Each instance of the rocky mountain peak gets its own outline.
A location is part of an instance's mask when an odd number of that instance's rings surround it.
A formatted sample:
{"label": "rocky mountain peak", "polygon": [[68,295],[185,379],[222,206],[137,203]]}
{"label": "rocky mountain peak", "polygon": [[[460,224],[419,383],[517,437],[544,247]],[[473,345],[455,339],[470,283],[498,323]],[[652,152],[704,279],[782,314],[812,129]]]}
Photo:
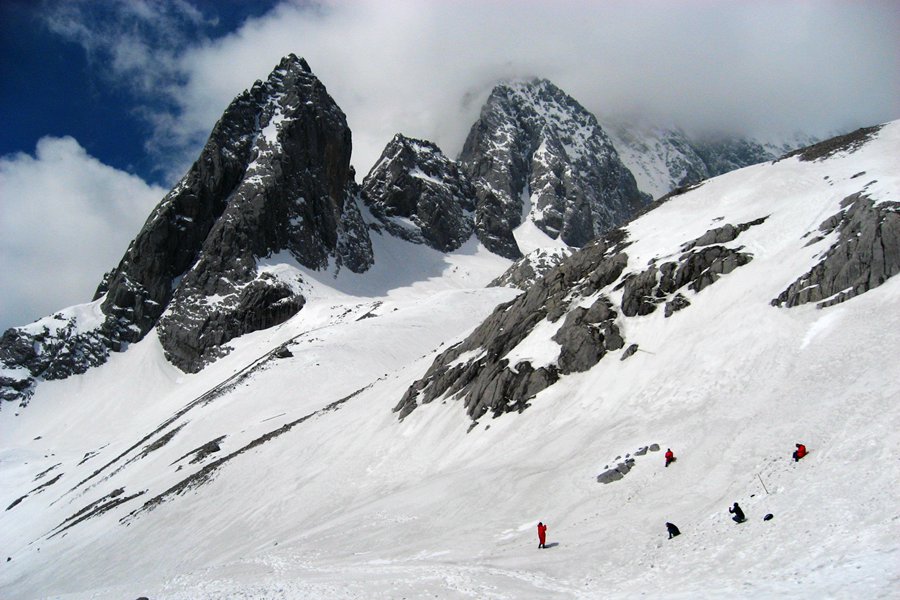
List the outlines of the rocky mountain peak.
{"label": "rocky mountain peak", "polygon": [[372,214],[389,233],[411,242],[424,244],[441,251],[454,251],[471,237],[474,227],[474,188],[456,163],[447,158],[437,146],[430,142],[409,138],[398,133],[386,146],[380,158],[363,181],[362,194],[365,202]]}
{"label": "rocky mountain peak", "polygon": [[539,79],[503,83],[495,87],[466,139],[460,158],[464,170],[475,183],[477,195],[476,229],[481,240],[493,252],[516,259],[522,253],[511,231],[527,219],[547,236],[578,247],[627,219],[649,200],[638,190],[633,176],[622,163],[612,143],[592,114],[550,81]]}
{"label": "rocky mountain peak", "polygon": [[[236,336],[283,322],[301,309],[305,302],[299,277],[282,275],[286,270],[269,268],[261,262],[274,255],[311,269],[346,268],[361,273],[373,263],[370,241],[358,207],[358,189],[350,163],[351,135],[344,115],[304,59],[289,54],[267,77],[236,97],[224,111],[195,163],[154,210],[116,268],[105,276],[95,296],[101,318],[88,326],[62,313],[50,326],[12,329],[3,337],[3,363],[29,373],[26,379],[66,377],[103,362],[109,353],[141,339],[155,327],[168,359],[185,371],[195,371],[228,350],[222,346]],[[14,396],[27,399],[29,385],[18,383]]]}

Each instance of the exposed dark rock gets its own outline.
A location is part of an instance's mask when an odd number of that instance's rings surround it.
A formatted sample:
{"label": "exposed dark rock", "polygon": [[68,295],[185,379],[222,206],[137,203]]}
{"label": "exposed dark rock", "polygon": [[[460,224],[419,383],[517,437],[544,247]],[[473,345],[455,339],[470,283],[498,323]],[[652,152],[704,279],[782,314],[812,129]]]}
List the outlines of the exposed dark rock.
{"label": "exposed dark rock", "polygon": [[639,348],[639,344],[631,344],[622,354],[620,360],[623,361],[633,355],[637,352]]}
{"label": "exposed dark rock", "polygon": [[652,452],[656,452],[660,450],[660,446],[658,444],[654,443],[649,446],[649,450]]}
{"label": "exposed dark rock", "polygon": [[735,137],[726,137],[695,141],[691,144],[696,152],[701,158],[707,169],[707,177],[714,177],[747,166],[772,160],[778,157],[757,142],[747,139]]}
{"label": "exposed dark rock", "polygon": [[423,243],[442,252],[455,250],[471,237],[474,227],[475,191],[467,176],[460,170],[457,164],[445,157],[438,147],[430,142],[412,139],[396,134],[362,183],[362,197],[372,213],[389,233],[415,243]]}
{"label": "exposed dark rock", "polygon": [[586,371],[596,364],[609,351],[620,349],[625,344],[614,321],[618,315],[612,308],[611,302],[603,295],[589,309],[577,308],[568,313],[563,325],[552,338],[561,346],[558,362],[559,372],[563,374]]}
{"label": "exposed dark rock", "polygon": [[222,435],[206,443],[199,447],[194,449],[183,455],[171,463],[173,465],[188,457],[189,456],[194,455],[190,462],[190,464],[201,462],[208,456],[217,452],[221,451],[221,444],[226,436]]}
{"label": "exposed dark rock", "polygon": [[[682,255],[677,262],[666,262],[659,266],[652,266],[645,271],[627,276],[621,284],[623,288],[622,309],[623,314],[630,317],[650,314],[655,310],[657,305],[666,301],[669,295],[684,287],[697,292],[717,281],[720,276],[729,273],[738,267],[750,262],[752,255],[714,244]],[[672,303],[667,309],[669,314],[688,305],[687,298],[672,299]]]}
{"label": "exposed dark rock", "polygon": [[146,457],[151,453],[167,445],[184,426],[184,424],[181,424],[165,433],[154,441],[143,448],[139,455],[140,458]]}
{"label": "exposed dark rock", "polygon": [[157,326],[167,357],[182,370],[194,372],[227,350],[221,346],[235,337],[284,322],[304,306],[300,280],[283,280],[260,268],[260,261],[282,252],[310,269],[323,269],[331,263],[356,272],[366,271],[373,259],[370,240],[358,206],[359,195],[350,161],[351,143],[346,118],[304,60],[291,55],[282,60],[266,81],[258,81],[230,104],[212,132],[197,161],[154,210],[116,268],[105,275],[94,298],[101,303],[103,318],[100,324],[78,324],[75,317],[62,314],[28,326],[7,331],[0,341],[0,360],[8,367],[22,367],[30,376],[0,383],[0,399],[26,401],[36,380],[64,378],[105,362],[110,351],[119,351]]}
{"label": "exposed dark rock", "polygon": [[658,268],[654,266],[642,272],[628,276],[624,281],[624,289],[622,303],[623,314],[627,316],[640,316],[652,313],[660,299],[653,295],[653,291],[658,282],[657,278]]}
{"label": "exposed dark rock", "polygon": [[295,293],[291,286],[268,273],[262,273],[258,278],[250,282],[236,293],[237,300],[229,303],[224,302],[211,310],[207,303],[189,294],[182,297],[176,297],[172,303],[179,311],[168,314],[160,321],[159,336],[170,362],[186,371],[195,371],[205,364],[227,353],[223,345],[230,340],[248,332],[268,328],[284,322],[297,313],[306,302],[302,295]]}
{"label": "exposed dark rock", "polygon": [[690,306],[690,302],[681,293],[677,293],[672,299],[665,304],[664,315],[667,318],[676,312]]}
{"label": "exposed dark rock", "polygon": [[609,350],[623,347],[624,342],[615,323],[616,314],[608,300],[601,296],[587,309],[576,309],[575,315],[562,324],[557,341],[562,344],[560,365],[535,367],[526,361],[512,366],[505,357],[543,320],[555,321],[568,313],[572,302],[593,294],[616,281],[628,262],[622,250],[626,245],[622,232],[614,231],[593,242],[561,263],[514,300],[499,306],[465,341],[450,348],[437,357],[423,378],[413,383],[393,410],[403,419],[421,403],[428,403],[443,397],[453,397],[463,401],[467,413],[474,421],[490,411],[494,417],[505,413],[524,410],[533,396],[558,380],[561,371],[568,372],[590,367]]}
{"label": "exposed dark rock", "polygon": [[88,519],[99,516],[121,505],[146,493],[146,491],[141,491],[131,495],[122,497],[123,490],[119,489],[86,506],[65,520],[54,528],[48,538],[50,539],[65,532],[72,527]]}
{"label": "exposed dark rock", "polygon": [[293,357],[293,354],[286,346],[282,346],[275,351],[274,356],[281,359],[284,358],[288,358]]}
{"label": "exposed dark rock", "polygon": [[28,497],[28,494],[26,494],[22,496],[13,501],[5,510],[8,511],[15,507]]}
{"label": "exposed dark rock", "polygon": [[651,198],[639,192],[632,174],[622,163],[610,140],[592,115],[573,99],[545,79],[503,84],[494,88],[477,121],[471,129],[459,159],[475,185],[478,198],[475,223],[477,236],[491,251],[516,260],[522,254],[510,232],[521,223],[525,201],[534,204],[529,217],[546,234],[571,246],[584,246],[588,241],[632,217]]}
{"label": "exposed dark rock", "polygon": [[837,304],[881,285],[889,278],[900,272],[900,203],[894,202],[877,203],[861,192],[844,198],[841,205],[843,210],[821,224],[818,229],[824,236],[836,231],[839,239],[824,253],[820,262],[771,301],[773,305],[791,307],[810,302],[818,302],[817,307],[822,308]]}
{"label": "exposed dark rock", "polygon": [[34,481],[41,479],[45,476],[51,471],[60,466],[61,466],[62,463],[58,463],[54,465],[39,473],[34,477]]}
{"label": "exposed dark rock", "polygon": [[835,137],[786,154],[782,159],[796,156],[803,161],[817,161],[826,159],[839,152],[845,152],[852,153],[875,136],[883,126],[879,125],[859,129],[847,134]]}
{"label": "exposed dark rock", "polygon": [[597,482],[606,484],[623,479],[626,474],[634,467],[635,461],[634,459],[626,459],[625,461],[617,464],[616,467],[609,469],[597,476]]}
{"label": "exposed dark rock", "polygon": [[716,244],[723,244],[732,241],[737,238],[739,234],[756,225],[764,223],[768,216],[762,217],[746,223],[740,224],[736,226],[729,224],[713,229],[709,230],[703,235],[682,247],[682,251],[687,251],[699,246],[706,246]]}
{"label": "exposed dark rock", "polygon": [[34,387],[38,379],[48,380],[61,379],[73,374],[79,374],[106,361],[110,349],[121,349],[119,335],[103,326],[98,330],[82,331],[78,326],[77,317],[57,314],[23,327],[8,329],[0,338],[0,362],[17,370],[10,370],[0,378],[0,399],[7,401],[17,401],[24,407],[34,392]]}

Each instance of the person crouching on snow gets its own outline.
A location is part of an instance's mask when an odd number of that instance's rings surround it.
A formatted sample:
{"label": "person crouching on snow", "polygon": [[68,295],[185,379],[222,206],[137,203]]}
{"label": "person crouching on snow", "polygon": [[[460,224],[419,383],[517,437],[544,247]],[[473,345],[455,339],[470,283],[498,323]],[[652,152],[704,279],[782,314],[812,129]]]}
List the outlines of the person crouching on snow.
{"label": "person crouching on snow", "polygon": [[669,535],[668,539],[671,539],[676,536],[680,535],[680,530],[673,523],[667,522],[665,523]]}
{"label": "person crouching on snow", "polygon": [[674,454],[670,448],[666,450],[665,457],[665,467],[667,467],[673,462],[675,462],[676,458],[675,460]]}

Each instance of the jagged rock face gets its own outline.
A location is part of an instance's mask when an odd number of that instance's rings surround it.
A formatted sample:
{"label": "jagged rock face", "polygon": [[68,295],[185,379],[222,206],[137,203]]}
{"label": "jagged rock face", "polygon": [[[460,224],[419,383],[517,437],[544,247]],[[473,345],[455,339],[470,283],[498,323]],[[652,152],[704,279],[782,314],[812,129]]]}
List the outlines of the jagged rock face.
{"label": "jagged rock face", "polygon": [[693,145],[696,152],[701,158],[706,166],[709,177],[720,175],[746,166],[779,158],[756,141],[738,138],[721,138],[717,139],[695,142]]}
{"label": "jagged rock face", "polygon": [[819,227],[820,236],[813,239],[810,243],[820,242],[827,235],[837,232],[837,241],[822,253],[820,261],[809,271],[798,279],[772,301],[773,305],[790,307],[816,301],[819,308],[835,305],[883,284],[887,279],[900,272],[900,203],[892,202],[876,203],[863,193],[857,193],[845,198],[841,205],[843,210],[825,221]]}
{"label": "jagged rock face", "polygon": [[500,84],[493,91],[468,136],[460,156],[460,162],[475,184],[477,193],[476,232],[480,240],[493,252],[512,259],[522,255],[511,233],[522,221],[523,213],[550,237],[579,248],[598,235],[628,219],[650,199],[639,192],[633,176],[622,163],[611,142],[593,116],[574,100],[547,80]]}
{"label": "jagged rock face", "polygon": [[710,176],[708,166],[697,152],[688,136],[679,129],[639,127],[620,122],[604,123],[603,127],[608,133],[623,162],[635,177],[639,189],[654,198],[658,198],[679,187],[702,181]]}
{"label": "jagged rock face", "polygon": [[[197,160],[179,183],[163,198],[127,250],[119,265],[105,276],[96,293],[103,318],[86,329],[72,317],[60,316],[60,323],[9,330],[0,343],[4,364],[25,369],[30,375],[16,384],[36,378],[62,378],[106,361],[109,351],[139,340],[156,325],[168,358],[181,369],[194,372],[221,353],[220,346],[236,336],[284,322],[304,305],[300,281],[285,281],[260,266],[260,260],[283,251],[308,268],[321,269],[332,263],[361,273],[373,263],[371,244],[358,205],[359,193],[350,164],[351,140],[345,117],[305,61],[292,55],[283,59],[266,81],[259,81],[228,105]],[[31,344],[33,353],[21,351]]]}
{"label": "jagged rock face", "polygon": [[285,281],[259,268],[257,260],[286,250],[301,264],[315,270],[327,267],[330,259],[358,273],[372,265],[371,247],[357,204],[357,193],[350,164],[350,132],[343,114],[305,62],[290,56],[279,65],[266,82],[258,82],[248,93],[257,100],[252,104],[255,126],[246,169],[228,197],[223,212],[209,230],[190,269],[184,275],[174,293],[165,316],[159,321],[159,336],[168,358],[185,371],[196,371],[221,352],[220,345],[241,334],[279,324],[294,315],[305,304],[298,281]]}
{"label": "jagged rock face", "polygon": [[397,134],[386,147],[378,161],[364,180],[362,186],[362,196],[369,209],[389,233],[415,243],[422,243],[441,251],[454,251],[471,237],[474,227],[475,191],[467,176],[432,143],[413,139]]}
{"label": "jagged rock face", "polygon": [[[475,421],[490,411],[495,417],[507,412],[524,410],[532,396],[559,380],[561,369],[555,365],[534,367],[528,360],[512,364],[506,356],[527,337],[537,324],[545,320],[557,323],[568,311],[574,289],[580,299],[615,281],[626,267],[627,257],[622,251],[623,235],[617,230],[605,237],[594,241],[553,269],[513,301],[501,305],[467,339],[438,356],[423,378],[412,384],[394,409],[403,419],[418,406],[444,396],[452,396],[462,400],[468,415]],[[563,322],[557,342],[569,349],[562,372],[571,372],[600,359],[602,353],[588,343],[597,339],[592,326],[598,323],[606,330],[612,334],[616,315],[605,299],[598,299],[589,310]],[[610,334],[609,347],[616,346],[619,342]]]}
{"label": "jagged rock face", "polygon": [[852,153],[871,139],[882,129],[883,125],[879,125],[859,129],[843,135],[836,136],[820,142],[811,144],[786,154],[781,158],[797,157],[803,161],[819,161],[824,160],[839,152]]}

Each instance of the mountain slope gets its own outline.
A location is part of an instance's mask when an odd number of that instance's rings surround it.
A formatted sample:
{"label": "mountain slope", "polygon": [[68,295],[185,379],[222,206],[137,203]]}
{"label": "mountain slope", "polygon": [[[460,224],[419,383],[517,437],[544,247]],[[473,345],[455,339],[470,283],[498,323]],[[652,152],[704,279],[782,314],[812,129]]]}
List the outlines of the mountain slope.
{"label": "mountain slope", "polygon": [[[419,404],[401,420],[392,410],[411,386],[468,339],[499,302],[514,324],[517,303],[537,292],[482,287],[510,264],[471,242],[448,255],[386,235],[373,235],[374,266],[366,275],[317,273],[295,262],[292,267],[307,283],[305,310],[278,326],[234,339],[232,352],[197,374],[184,374],[167,363],[153,334],[79,378],[42,384],[27,411],[0,413],[1,546],[10,550],[0,578],[4,597],[182,598],[323,596],[339,598],[437,597],[560,598],[660,596],[685,597],[890,597],[897,576],[898,516],[892,497],[900,473],[892,454],[900,440],[896,349],[900,341],[900,278],[892,275],[837,304],[818,309],[815,302],[773,307],[772,301],[850,242],[841,236],[858,237],[847,198],[865,196],[879,216],[882,246],[890,249],[900,190],[900,122],[816,150],[721,176],[659,204],[614,235],[575,254],[533,290],[548,284],[556,323],[539,315],[517,345],[485,352],[487,360],[557,370],[558,379],[514,410],[473,422],[459,396]],[[609,319],[624,341],[588,366],[581,351],[562,362],[561,348],[583,335],[604,334]],[[715,246],[722,267],[678,270]],[[750,520],[741,526],[730,523],[726,507],[739,500]],[[533,525],[548,522],[550,549],[537,551]],[[680,460],[667,469],[651,444],[672,448]],[[796,466],[789,458],[794,443],[803,441],[812,453]],[[475,347],[450,361],[463,366],[482,359]],[[609,484],[597,479],[620,463],[631,467]],[[618,275],[600,268],[621,253],[628,256]],[[679,294],[690,302],[665,317],[665,305]],[[667,542],[664,522],[678,524],[683,535]],[[750,255],[750,261],[723,268],[731,253]],[[497,341],[513,339],[504,320]],[[573,334],[553,340],[568,321]],[[123,394],[122,381],[142,382]],[[632,343],[639,349],[622,361]]]}
{"label": "mountain slope", "polygon": [[610,137],[623,162],[635,177],[639,189],[655,199],[681,187],[740,168],[776,159],[795,149],[813,144],[816,140],[808,136],[797,134],[777,141],[734,136],[713,136],[695,137],[689,136],[679,128],[639,125],[618,119],[604,119],[601,124]]}

